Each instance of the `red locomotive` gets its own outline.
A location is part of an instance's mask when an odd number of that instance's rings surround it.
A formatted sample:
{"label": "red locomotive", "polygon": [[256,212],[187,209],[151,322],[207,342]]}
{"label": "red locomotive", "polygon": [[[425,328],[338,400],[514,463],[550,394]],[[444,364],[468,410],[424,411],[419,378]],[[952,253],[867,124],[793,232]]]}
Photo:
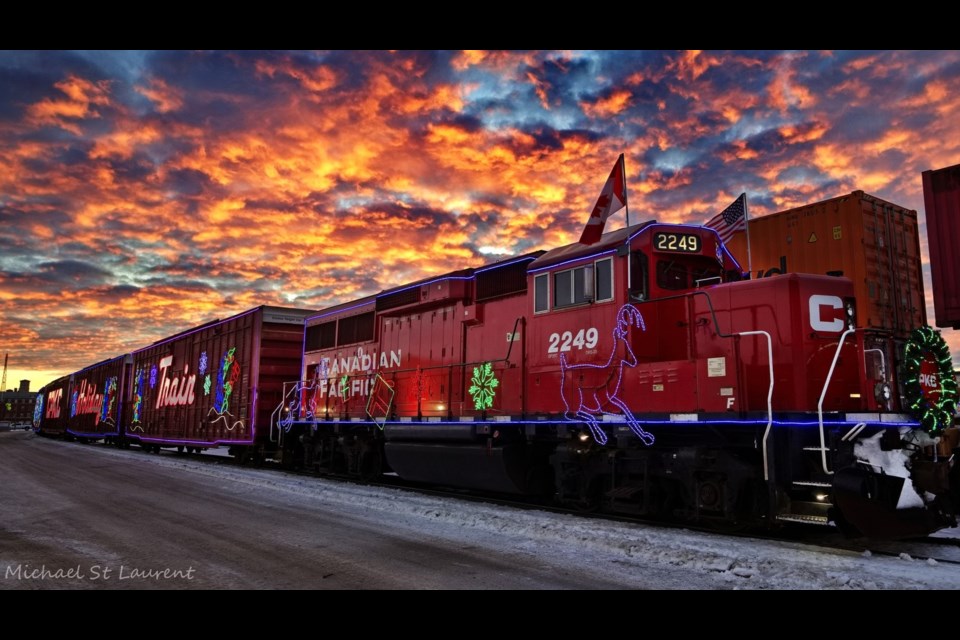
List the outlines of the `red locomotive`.
{"label": "red locomotive", "polygon": [[[922,533],[955,523],[959,482],[947,438],[936,439],[957,389],[933,374],[936,340],[925,346],[896,340],[892,333],[858,327],[851,280],[798,273],[741,281],[741,267],[710,228],[649,222],[605,234],[595,245],[575,244],[417,282],[324,310],[306,320],[302,381],[286,385],[284,402],[274,415],[271,439],[280,441],[288,462],[331,472],[373,476],[390,469],[406,480],[516,494],[554,494],[563,504],[734,525],[794,520],[839,523],[853,531],[882,536]],[[919,408],[940,413],[939,423],[920,422],[906,411]],[[909,374],[920,371],[921,387],[911,396]]]}

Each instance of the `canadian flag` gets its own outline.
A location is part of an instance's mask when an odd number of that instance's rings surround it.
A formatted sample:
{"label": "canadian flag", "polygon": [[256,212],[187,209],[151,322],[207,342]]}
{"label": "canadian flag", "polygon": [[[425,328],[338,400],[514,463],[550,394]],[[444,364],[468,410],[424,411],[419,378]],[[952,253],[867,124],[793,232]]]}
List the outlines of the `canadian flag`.
{"label": "canadian flag", "polygon": [[611,172],[582,233],[579,243],[589,245],[594,244],[600,240],[606,220],[612,215],[627,205],[627,199],[625,183],[624,155],[621,153]]}

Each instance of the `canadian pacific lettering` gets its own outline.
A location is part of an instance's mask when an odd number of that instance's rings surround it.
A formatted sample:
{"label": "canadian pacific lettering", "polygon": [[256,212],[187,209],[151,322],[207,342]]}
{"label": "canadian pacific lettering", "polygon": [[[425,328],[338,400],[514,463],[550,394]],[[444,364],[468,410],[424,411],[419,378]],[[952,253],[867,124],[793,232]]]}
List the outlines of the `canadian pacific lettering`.
{"label": "canadian pacific lettering", "polygon": [[319,395],[332,397],[365,396],[369,395],[371,384],[371,376],[375,371],[401,367],[402,349],[379,352],[367,352],[359,348],[356,353],[348,356],[325,357],[315,366],[315,376],[318,380]]}

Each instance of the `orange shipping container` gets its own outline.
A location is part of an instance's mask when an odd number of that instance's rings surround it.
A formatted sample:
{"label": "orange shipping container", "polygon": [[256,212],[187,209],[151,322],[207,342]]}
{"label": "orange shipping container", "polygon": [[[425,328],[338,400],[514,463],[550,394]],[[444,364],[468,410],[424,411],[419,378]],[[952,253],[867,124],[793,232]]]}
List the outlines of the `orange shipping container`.
{"label": "orange shipping container", "polygon": [[[890,330],[902,337],[914,328],[927,324],[918,232],[917,212],[866,194],[861,190],[847,195],[752,219],[749,223],[753,271],[751,277],[765,277],[785,272],[843,275],[854,282],[857,301],[858,327]],[[738,231],[727,245],[745,268],[747,264],[746,234]]]}

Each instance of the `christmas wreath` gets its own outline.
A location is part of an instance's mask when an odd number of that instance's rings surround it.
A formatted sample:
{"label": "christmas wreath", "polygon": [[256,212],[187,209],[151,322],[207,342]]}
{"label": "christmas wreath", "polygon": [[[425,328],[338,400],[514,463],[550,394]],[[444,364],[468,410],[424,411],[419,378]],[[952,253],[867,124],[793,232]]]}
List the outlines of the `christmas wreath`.
{"label": "christmas wreath", "polygon": [[940,333],[926,325],[913,330],[905,348],[906,373],[905,390],[907,405],[912,414],[920,420],[921,427],[932,435],[937,435],[944,429],[950,426],[957,404],[957,383],[953,372],[950,351]]}

